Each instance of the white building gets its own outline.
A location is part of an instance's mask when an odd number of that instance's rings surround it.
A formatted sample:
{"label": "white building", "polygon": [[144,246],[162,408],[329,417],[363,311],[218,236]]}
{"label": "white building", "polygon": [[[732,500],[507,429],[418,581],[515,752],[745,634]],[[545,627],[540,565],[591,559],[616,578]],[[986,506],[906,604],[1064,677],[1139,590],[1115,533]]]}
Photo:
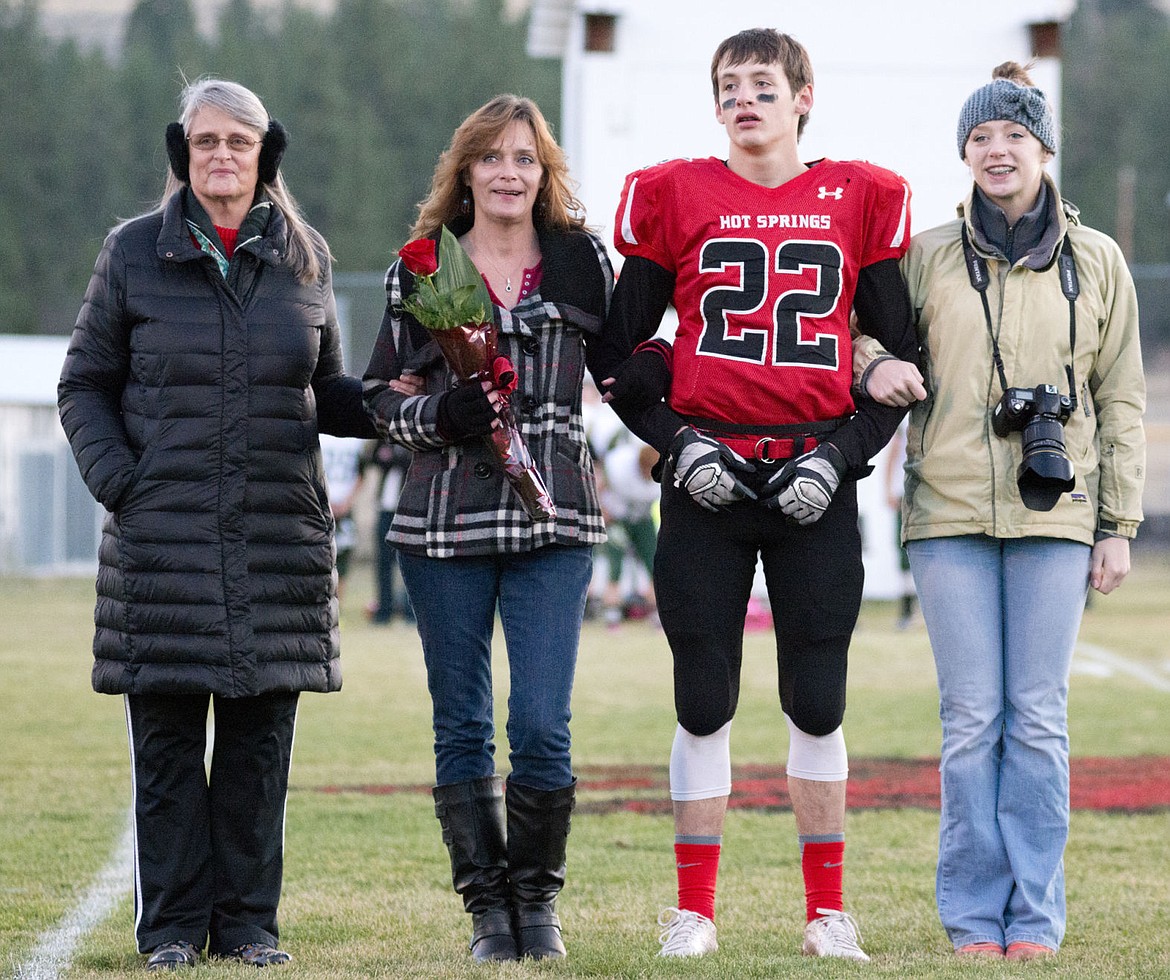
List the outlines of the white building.
{"label": "white building", "polygon": [[59,422],[56,400],[56,389],[68,343],[68,337],[14,336],[0,336],[0,573],[44,574],[89,573],[95,569],[102,511],[84,485]]}
{"label": "white building", "polygon": [[968,188],[968,171],[957,155],[955,128],[960,107],[972,90],[990,80],[992,67],[1007,60],[1037,61],[1031,75],[1059,110],[1059,28],[1073,12],[1074,0],[984,0],[976,6],[947,0],[808,0],[726,8],[706,0],[533,0],[528,45],[530,55],[563,58],[563,101],[559,136],[592,224],[609,230],[626,173],[672,157],[726,156],[727,135],[717,120],[709,73],[711,54],[722,39],[746,27],[771,26],[793,35],[809,49],[814,70],[814,106],[801,143],[804,158],[867,159],[902,173],[913,186],[913,227],[921,230],[949,219]]}
{"label": "white building", "polygon": [[[1072,15],[1075,0],[986,0],[974,5],[946,0],[810,0],[727,7],[705,0],[533,0],[528,42],[530,55],[563,58],[563,101],[559,136],[590,222],[612,243],[614,213],[627,172],[673,157],[726,156],[728,137],[716,118],[710,78],[710,57],[722,39],[748,27],[769,26],[793,35],[809,49],[814,71],[814,105],[801,142],[803,159],[866,159],[902,173],[912,185],[912,228],[922,230],[951,219],[970,186],[970,173],[959,158],[955,135],[958,113],[969,93],[991,79],[992,68],[1005,61],[1036,62],[1031,74],[1059,111],[1061,25]],[[875,459],[875,474],[859,484],[867,570],[866,597],[889,598],[899,591],[893,514],[886,502],[885,453]],[[1050,169],[1059,183],[1058,155]]]}

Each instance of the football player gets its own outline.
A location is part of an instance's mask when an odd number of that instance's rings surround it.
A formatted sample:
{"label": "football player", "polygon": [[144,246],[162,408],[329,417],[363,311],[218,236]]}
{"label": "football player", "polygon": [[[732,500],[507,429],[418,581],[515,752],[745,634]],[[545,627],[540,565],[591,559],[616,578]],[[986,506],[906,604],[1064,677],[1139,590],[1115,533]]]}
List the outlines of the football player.
{"label": "football player", "polygon": [[[711,66],[716,118],[729,135],[728,157],[669,161],[628,175],[615,220],[615,246],[625,257],[606,331],[608,343],[629,356],[604,383],[608,398],[632,430],[663,454],[661,527],[654,570],[660,617],[673,654],[677,727],[670,759],[670,783],[675,815],[678,904],[660,914],[662,956],[698,956],[716,950],[715,889],[725,812],[731,789],[730,726],[737,707],[745,614],[759,558],[776,624],[780,700],[790,737],[787,773],[802,860],[806,902],[805,954],[866,961],[856,923],[844,910],[842,887],[847,759],[842,727],[848,646],[860,607],[863,575],[855,483],[895,431],[906,409],[877,405],[852,388],[851,308],[887,351],[916,363],[917,348],[906,287],[897,266],[909,240],[909,186],[899,175],[866,162],[801,161],[797,145],[813,104],[813,76],[807,52],[796,40],[769,28],[739,32],[718,45]],[[680,319],[673,345],[652,337],[670,303]]]}

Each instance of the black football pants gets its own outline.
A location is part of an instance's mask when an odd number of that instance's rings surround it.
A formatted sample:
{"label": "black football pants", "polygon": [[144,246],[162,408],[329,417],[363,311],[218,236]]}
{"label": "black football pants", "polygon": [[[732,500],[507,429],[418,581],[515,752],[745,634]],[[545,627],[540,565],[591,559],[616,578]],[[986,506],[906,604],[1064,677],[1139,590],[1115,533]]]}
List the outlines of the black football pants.
{"label": "black football pants", "polygon": [[758,559],[762,564],[775,627],[781,707],[801,731],[814,736],[828,735],[840,725],[844,716],[848,649],[862,601],[863,571],[855,482],[841,484],[822,518],[804,527],[755,502],[741,501],[712,513],[698,506],[684,489],[675,488],[664,476],[660,526],[654,573],[659,616],[673,654],[676,713],[681,726],[692,734],[705,737],[732,720],[738,703],[745,617]]}

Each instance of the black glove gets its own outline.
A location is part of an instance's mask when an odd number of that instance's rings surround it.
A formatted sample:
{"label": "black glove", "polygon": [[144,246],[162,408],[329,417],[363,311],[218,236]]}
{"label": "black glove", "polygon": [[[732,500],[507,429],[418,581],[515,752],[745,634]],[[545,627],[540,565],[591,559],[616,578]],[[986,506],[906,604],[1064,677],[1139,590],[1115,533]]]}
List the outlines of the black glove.
{"label": "black glove", "polygon": [[780,509],[785,515],[801,525],[814,524],[824,513],[849,465],[841,453],[832,443],[821,443],[812,451],[787,461],[766,483],[761,493],[761,501],[768,509]]}
{"label": "black glove", "polygon": [[443,394],[438,402],[438,430],[443,437],[455,441],[471,437],[490,434],[497,415],[480,383],[472,382],[457,387]]}
{"label": "black glove", "polygon": [[642,345],[614,371],[614,381],[606,389],[603,400],[611,404],[618,413],[643,411],[666,398],[669,393],[672,378],[671,363],[672,349],[670,344],[663,340],[655,339]]}
{"label": "black glove", "polygon": [[675,487],[684,488],[700,506],[712,511],[742,499],[756,499],[756,494],[739,480],[735,473],[747,474],[755,472],[755,466],[726,446],[711,438],[701,434],[691,427],[686,427],[676,435],[668,451],[668,459]]}

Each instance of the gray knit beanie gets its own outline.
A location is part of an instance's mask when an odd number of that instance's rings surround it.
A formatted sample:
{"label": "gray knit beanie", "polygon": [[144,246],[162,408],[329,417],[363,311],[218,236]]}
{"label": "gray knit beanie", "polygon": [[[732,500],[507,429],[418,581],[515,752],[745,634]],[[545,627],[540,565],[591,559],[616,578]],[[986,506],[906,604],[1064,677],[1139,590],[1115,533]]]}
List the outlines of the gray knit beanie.
{"label": "gray knit beanie", "polygon": [[998,78],[978,89],[967,99],[960,113],[957,130],[957,141],[960,158],[964,158],[965,145],[972,130],[977,126],[992,120],[1008,120],[1024,125],[1051,153],[1056,153],[1057,141],[1055,124],[1051,108],[1044,94],[1039,88],[1020,85],[1005,78]]}

